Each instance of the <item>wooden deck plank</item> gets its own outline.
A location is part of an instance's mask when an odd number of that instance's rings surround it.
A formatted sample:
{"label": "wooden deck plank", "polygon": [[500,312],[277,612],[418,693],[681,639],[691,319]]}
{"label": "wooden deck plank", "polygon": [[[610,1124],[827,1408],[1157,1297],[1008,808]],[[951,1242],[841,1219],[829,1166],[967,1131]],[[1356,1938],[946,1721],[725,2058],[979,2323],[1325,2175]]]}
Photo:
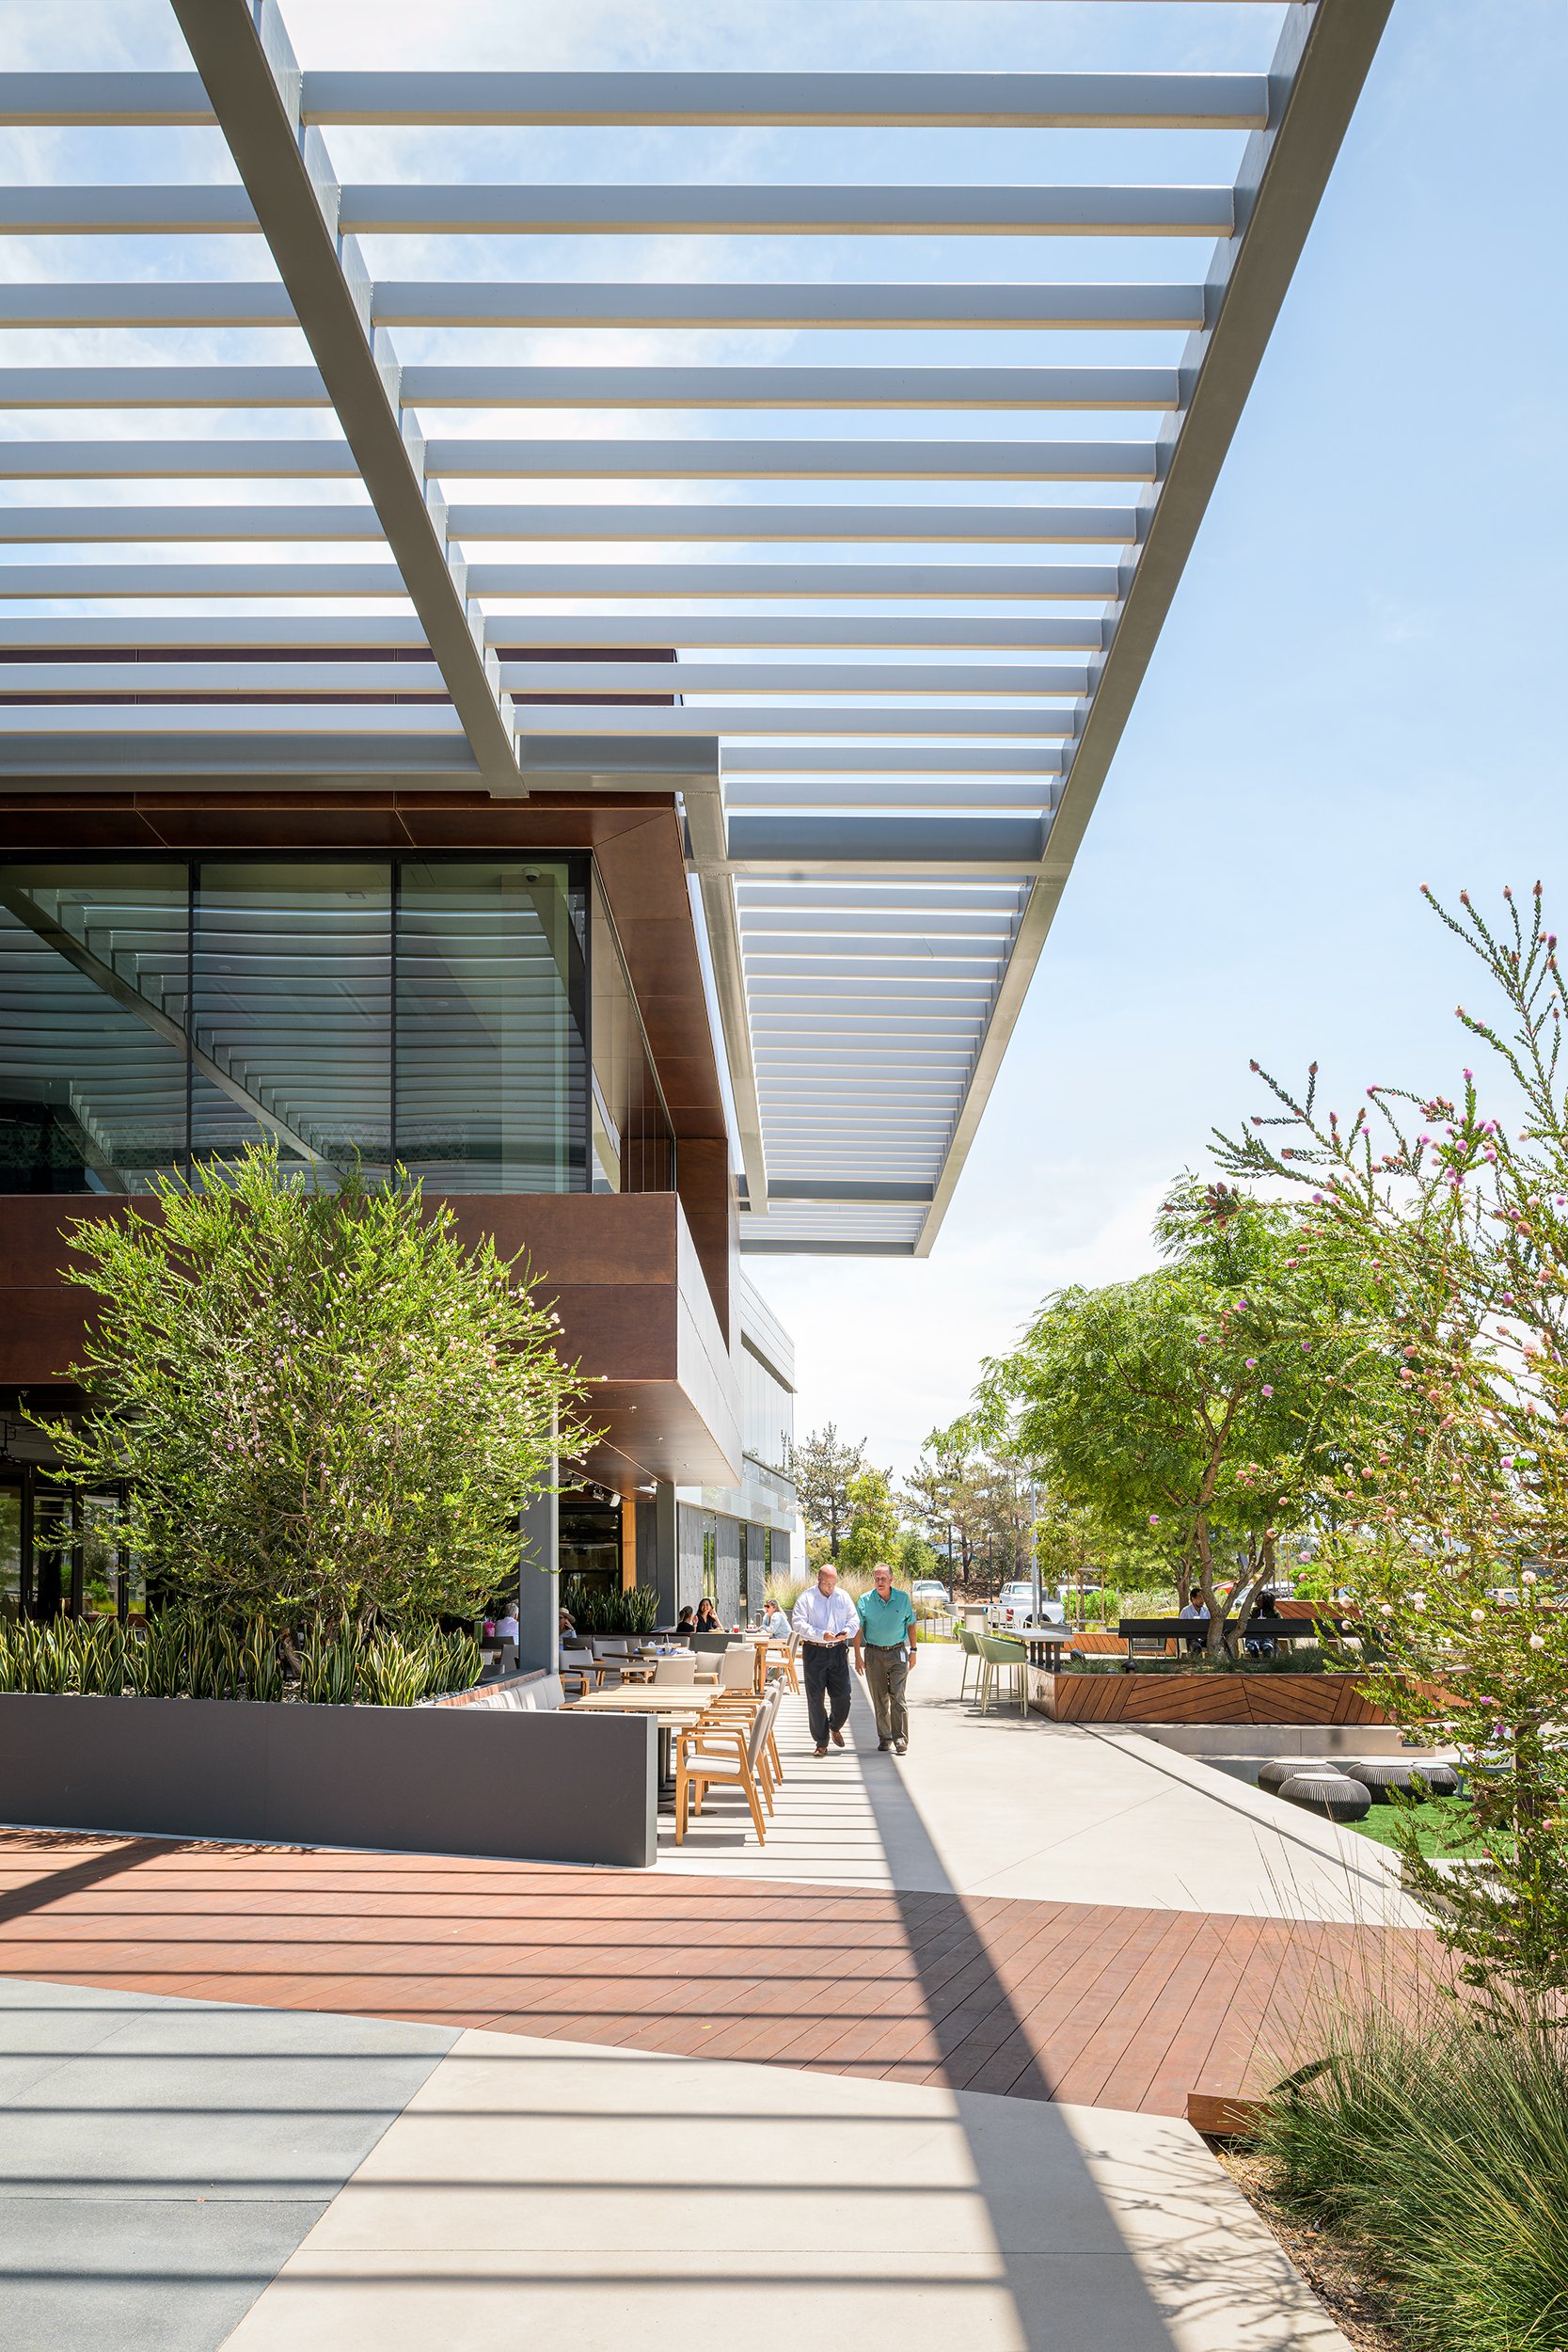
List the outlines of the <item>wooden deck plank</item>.
{"label": "wooden deck plank", "polygon": [[1432,1939],[1418,1932],[1094,1905],[708,1878],[617,1877],[525,1864],[0,1834],[0,1974],[279,2007],[397,2017],[675,2053],[708,2054],[903,2082],[928,2082],[1165,2113],[1213,2112],[1257,2090],[1263,2039],[1290,2040],[1328,1987],[1367,1978],[1410,1988],[1430,1957]]}

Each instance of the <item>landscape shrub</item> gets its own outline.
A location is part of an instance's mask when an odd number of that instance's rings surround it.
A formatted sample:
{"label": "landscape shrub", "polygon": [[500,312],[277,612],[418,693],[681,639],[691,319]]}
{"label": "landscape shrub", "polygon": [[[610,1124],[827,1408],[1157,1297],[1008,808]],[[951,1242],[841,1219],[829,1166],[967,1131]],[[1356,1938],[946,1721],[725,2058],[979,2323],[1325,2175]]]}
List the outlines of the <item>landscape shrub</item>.
{"label": "landscape shrub", "polygon": [[1271,2194],[1291,2215],[1330,2234],[1355,2259],[1409,2352],[1545,2352],[1568,2344],[1568,2058],[1560,2027],[1543,2011],[1519,2009],[1506,2024],[1482,2025],[1469,2009],[1435,1999],[1419,2022],[1402,2022],[1375,2002],[1335,2022],[1324,2058],[1270,2103],[1259,2131]]}
{"label": "landscape shrub", "polygon": [[482,1671],[482,1652],[469,1634],[435,1629],[364,1630],[351,1624],[309,1626],[298,1641],[299,1674],[290,1684],[278,1631],[261,1622],[213,1622],[192,1610],[175,1607],[156,1613],[142,1629],[108,1620],[0,1621],[0,1692],[50,1694],[132,1695],[319,1704],[416,1705],[428,1698],[472,1686]]}
{"label": "landscape shrub", "polygon": [[[560,1323],[527,1267],[460,1237],[454,1215],[404,1175],[379,1185],[350,1170],[331,1189],[281,1168],[276,1149],[255,1149],[157,1183],[151,1200],[71,1228],[68,1280],[92,1292],[96,1309],[71,1375],[88,1400],[82,1416],[40,1415],[72,1485],[126,1486],[118,1540],[140,1560],[150,1590],[199,1605],[207,1622],[180,1670],[207,1694],[233,1685],[241,1669],[217,1634],[260,1617],[277,1628],[289,1664],[308,1688],[346,1686],[352,1671],[330,1658],[345,1621],[366,1633],[473,1617],[518,1575],[518,1514],[555,1479],[557,1457],[577,1458],[593,1440],[582,1382],[558,1356]],[[150,1689],[165,1688],[173,1668],[154,1638]],[[311,1657],[292,1651],[297,1627],[307,1628]]]}
{"label": "landscape shrub", "polygon": [[563,1581],[560,1599],[579,1633],[603,1637],[639,1636],[652,1631],[658,1619],[658,1594],[654,1586],[635,1586],[629,1590],[593,1588],[576,1576]]}

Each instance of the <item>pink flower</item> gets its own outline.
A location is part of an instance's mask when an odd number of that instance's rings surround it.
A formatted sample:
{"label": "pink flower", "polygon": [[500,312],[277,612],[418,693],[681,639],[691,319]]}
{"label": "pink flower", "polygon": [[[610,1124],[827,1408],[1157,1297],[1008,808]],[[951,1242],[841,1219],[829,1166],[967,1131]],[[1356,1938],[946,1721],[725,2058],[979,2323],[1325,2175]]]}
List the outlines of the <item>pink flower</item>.
{"label": "pink flower", "polygon": [[1258,1359],[1247,1359],[1245,1361],[1245,1369],[1252,1370],[1258,1368]]}
{"label": "pink flower", "polygon": [[1148,1524],[1152,1527],[1156,1526],[1160,1523],[1159,1518],[1159,1515],[1151,1512],[1148,1516]]}
{"label": "pink flower", "polygon": [[1265,1398],[1271,1398],[1274,1392],[1272,1386],[1264,1384],[1261,1388],[1260,1393]]}

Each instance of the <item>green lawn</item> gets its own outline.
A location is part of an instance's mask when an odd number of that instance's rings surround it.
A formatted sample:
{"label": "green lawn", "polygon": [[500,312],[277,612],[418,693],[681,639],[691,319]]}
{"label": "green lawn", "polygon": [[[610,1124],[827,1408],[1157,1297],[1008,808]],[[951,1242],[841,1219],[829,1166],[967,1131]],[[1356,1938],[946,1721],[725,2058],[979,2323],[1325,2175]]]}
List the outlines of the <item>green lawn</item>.
{"label": "green lawn", "polygon": [[[1471,1808],[1467,1800],[1452,1797],[1429,1799],[1417,1809],[1418,1838],[1421,1852],[1439,1858],[1456,1858],[1483,1851],[1481,1846],[1469,1832]],[[1395,1825],[1401,1819],[1401,1811],[1392,1804],[1374,1804],[1366,1817],[1351,1826],[1363,1836],[1392,1849],[1396,1846]]]}

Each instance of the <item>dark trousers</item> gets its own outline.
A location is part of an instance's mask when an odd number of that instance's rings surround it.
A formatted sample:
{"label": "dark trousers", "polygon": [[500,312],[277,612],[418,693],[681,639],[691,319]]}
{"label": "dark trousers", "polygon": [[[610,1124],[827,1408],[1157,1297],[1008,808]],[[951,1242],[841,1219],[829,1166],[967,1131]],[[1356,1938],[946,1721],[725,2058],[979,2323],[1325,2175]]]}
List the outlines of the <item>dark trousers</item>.
{"label": "dark trousers", "polygon": [[806,1643],[802,1648],[809,1725],[816,1746],[826,1745],[831,1729],[841,1729],[849,1715],[851,1700],[849,1656],[847,1645],[828,1645]]}
{"label": "dark trousers", "polygon": [[909,1729],[906,1698],[908,1662],[902,1645],[883,1646],[867,1644],[864,1652],[866,1680],[875,1709],[879,1740],[883,1743],[908,1740]]}

